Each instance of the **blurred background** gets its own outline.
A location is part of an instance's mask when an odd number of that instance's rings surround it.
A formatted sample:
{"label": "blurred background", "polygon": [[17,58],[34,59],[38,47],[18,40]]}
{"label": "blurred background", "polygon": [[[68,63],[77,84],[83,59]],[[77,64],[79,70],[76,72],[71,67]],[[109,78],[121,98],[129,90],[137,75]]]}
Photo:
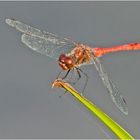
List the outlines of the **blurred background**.
{"label": "blurred background", "polygon": [[[0,2],[0,138],[77,138],[108,139],[117,138],[109,129],[77,101],[68,93],[59,98],[64,92],[62,89],[51,88],[52,83],[61,70],[58,65],[58,62],[48,57],[39,54],[31,50],[21,43],[20,39],[21,35],[19,32],[5,24],[5,18],[11,17],[30,25],[56,34],[93,47],[108,47],[136,42],[140,42],[140,2]],[[116,108],[101,81],[94,66],[90,65],[81,69],[89,76],[89,81],[84,94],[88,99],[92,101],[117,122],[125,129],[136,138],[140,138],[139,129],[140,131],[140,106],[139,102],[140,96],[140,51],[131,52],[122,52],[109,54],[100,58],[107,72],[125,98],[127,102],[129,110],[129,115],[125,116]],[[80,91],[83,85],[84,78],[82,78],[76,86],[79,91]]]}

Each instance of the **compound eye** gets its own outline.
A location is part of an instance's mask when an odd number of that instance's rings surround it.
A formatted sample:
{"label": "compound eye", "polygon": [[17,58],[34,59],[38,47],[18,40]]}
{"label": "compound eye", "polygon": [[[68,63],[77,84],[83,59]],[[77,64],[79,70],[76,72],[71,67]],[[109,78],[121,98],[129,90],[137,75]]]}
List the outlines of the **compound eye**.
{"label": "compound eye", "polygon": [[64,63],[66,56],[65,54],[61,54],[59,58],[59,62],[60,62]]}
{"label": "compound eye", "polygon": [[72,63],[72,59],[69,57],[65,57],[65,63],[69,65],[73,64]]}

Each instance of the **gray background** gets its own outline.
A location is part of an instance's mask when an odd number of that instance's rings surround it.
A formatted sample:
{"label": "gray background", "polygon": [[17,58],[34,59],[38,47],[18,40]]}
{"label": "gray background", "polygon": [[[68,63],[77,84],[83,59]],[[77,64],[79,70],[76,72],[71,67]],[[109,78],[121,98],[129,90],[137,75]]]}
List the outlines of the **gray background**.
{"label": "gray background", "polygon": [[[20,41],[20,33],[5,24],[4,19],[8,17],[12,17],[28,24],[57,34],[95,47],[107,47],[140,41],[140,2],[0,2],[0,86],[0,138],[117,138],[109,129],[69,94],[67,94],[59,98],[59,95],[62,95],[64,91],[60,89],[51,89],[51,84],[55,79],[60,70],[60,69],[56,61],[41,55],[25,47]],[[101,58],[104,65],[110,76],[124,96],[127,101],[129,109],[129,115],[126,117],[118,110],[112,102],[107,92],[101,82],[94,67],[90,66],[83,70],[89,75],[89,82],[85,92],[85,96],[101,108],[136,138],[140,138],[140,66],[140,51],[135,52],[125,52],[109,54]],[[76,86],[80,88],[81,82]]]}

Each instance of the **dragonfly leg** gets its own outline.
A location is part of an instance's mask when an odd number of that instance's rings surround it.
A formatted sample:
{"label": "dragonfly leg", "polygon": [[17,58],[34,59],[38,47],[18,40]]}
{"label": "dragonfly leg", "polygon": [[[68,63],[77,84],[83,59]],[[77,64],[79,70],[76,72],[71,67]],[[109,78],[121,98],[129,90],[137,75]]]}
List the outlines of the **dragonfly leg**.
{"label": "dragonfly leg", "polygon": [[60,75],[61,75],[62,71],[60,71],[56,78],[57,79],[59,79]]}
{"label": "dragonfly leg", "polygon": [[[81,74],[79,70],[77,69],[75,69],[77,73],[78,75],[78,77],[75,82],[71,82],[71,81],[73,74],[74,73],[72,73],[70,78],[69,79],[69,83],[73,86],[80,80],[81,76]],[[68,71],[64,77],[61,79],[65,79],[68,75],[70,71]],[[67,93],[69,91],[65,90],[65,92],[61,95],[59,96],[61,99],[62,95],[63,95]],[[59,76],[60,75],[62,71],[59,73],[58,78]],[[73,69],[72,72],[74,72],[73,70],[75,70]]]}
{"label": "dragonfly leg", "polygon": [[81,94],[84,93],[86,87],[88,82],[88,75],[82,71],[83,70],[77,67],[75,69],[78,75],[78,77],[75,82],[71,83],[72,82],[68,82],[73,86],[76,85],[78,81],[79,81],[82,76],[81,73],[85,76],[86,80],[83,88]]}
{"label": "dragonfly leg", "polygon": [[81,73],[76,69],[78,68],[75,69],[78,75],[78,76],[74,82],[70,82],[70,84],[74,86],[80,79],[81,77]]}
{"label": "dragonfly leg", "polygon": [[[68,70],[65,75],[65,76],[61,78],[63,80],[67,77],[70,71],[71,70]],[[56,79],[59,79],[60,75],[61,75],[62,71],[60,71]]]}
{"label": "dragonfly leg", "polygon": [[[65,75],[65,76],[61,78],[62,80],[66,79],[68,75],[70,72],[70,70],[68,70]],[[59,79],[60,75],[61,75],[62,71],[60,71],[56,79]],[[62,96],[62,95],[66,94],[67,90],[65,90],[65,92],[61,95],[58,97],[61,98]]]}
{"label": "dragonfly leg", "polygon": [[87,85],[88,81],[88,75],[84,72],[81,70],[83,69],[77,68],[77,72],[80,73],[80,72],[85,76],[86,80],[83,88],[81,94],[83,94]]}
{"label": "dragonfly leg", "polygon": [[[86,80],[83,88],[81,94],[83,94],[87,85],[88,81],[88,75],[81,70],[81,69],[76,67],[75,69],[78,75],[78,77],[75,82],[72,83],[69,81],[72,86],[76,85],[78,81],[79,81],[82,76],[81,74],[83,74],[85,76]],[[60,78],[63,80],[66,79],[69,74],[71,70],[68,70],[64,77]],[[64,93],[64,94],[63,94],[58,97],[62,97],[62,95],[66,94],[67,93],[67,89]],[[58,75],[57,79],[58,78],[59,78],[61,74],[62,70]],[[72,79],[72,76],[71,77]]]}
{"label": "dragonfly leg", "polygon": [[62,80],[64,80],[68,75],[70,71],[69,69],[63,78],[62,76]]}

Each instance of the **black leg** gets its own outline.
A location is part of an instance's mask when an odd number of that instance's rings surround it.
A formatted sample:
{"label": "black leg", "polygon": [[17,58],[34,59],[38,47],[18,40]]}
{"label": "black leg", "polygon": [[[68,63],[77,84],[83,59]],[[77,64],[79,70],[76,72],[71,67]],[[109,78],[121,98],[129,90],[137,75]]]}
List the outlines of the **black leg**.
{"label": "black leg", "polygon": [[[71,83],[72,86],[76,84],[78,84],[76,83],[80,80],[81,76],[81,73],[85,76],[86,80],[84,86],[82,90],[82,93],[80,94],[84,93],[86,87],[88,82],[88,75],[81,70],[81,69],[76,67],[76,71],[78,75],[78,77],[74,83]],[[63,80],[67,77],[71,70],[68,70],[64,77],[60,78]],[[58,74],[58,78],[57,76],[58,79],[62,71]],[[66,90],[63,95],[67,92],[67,90]],[[60,96],[58,97],[62,97],[62,95]]]}
{"label": "black leg", "polygon": [[[61,78],[63,80],[67,77],[70,71],[71,70],[68,70],[65,75],[65,76]],[[62,71],[60,71],[56,79],[59,79],[60,75],[61,75]]]}
{"label": "black leg", "polygon": [[[63,80],[67,77],[70,72],[70,70],[68,70],[64,77],[60,78]],[[59,98],[63,97],[61,96],[63,95],[68,91],[66,89],[64,93],[64,94],[60,95]],[[57,80],[60,76],[62,72],[62,71],[58,74],[57,78]]]}
{"label": "black leg", "polygon": [[62,80],[64,80],[68,75],[70,71],[69,69],[64,77],[62,77]]}
{"label": "black leg", "polygon": [[88,75],[81,70],[80,68],[75,68],[78,70],[76,71],[80,73],[81,72],[86,78],[86,79],[82,92],[83,94],[84,92],[88,82]]}
{"label": "black leg", "polygon": [[62,72],[61,70],[56,78],[56,79],[60,79],[59,78]]}
{"label": "black leg", "polygon": [[[69,82],[72,86],[75,85],[79,80],[81,77],[80,71],[77,68],[76,71],[78,75],[78,77],[74,83],[71,83],[71,81],[69,81]],[[70,70],[67,71],[66,75],[62,78],[62,80],[65,79],[68,75],[70,71]],[[65,94],[69,91],[65,90],[65,92],[62,95],[59,96],[60,99]],[[61,73],[61,72],[59,73],[58,78]],[[72,78],[72,75],[71,78]],[[74,74],[72,73],[72,74]],[[72,69],[73,70],[73,69]],[[70,79],[69,79],[70,80]]]}
{"label": "black leg", "polygon": [[78,75],[78,77],[75,82],[74,81],[72,85],[74,85],[80,80],[81,76],[81,75],[80,71],[76,68],[76,71]]}

